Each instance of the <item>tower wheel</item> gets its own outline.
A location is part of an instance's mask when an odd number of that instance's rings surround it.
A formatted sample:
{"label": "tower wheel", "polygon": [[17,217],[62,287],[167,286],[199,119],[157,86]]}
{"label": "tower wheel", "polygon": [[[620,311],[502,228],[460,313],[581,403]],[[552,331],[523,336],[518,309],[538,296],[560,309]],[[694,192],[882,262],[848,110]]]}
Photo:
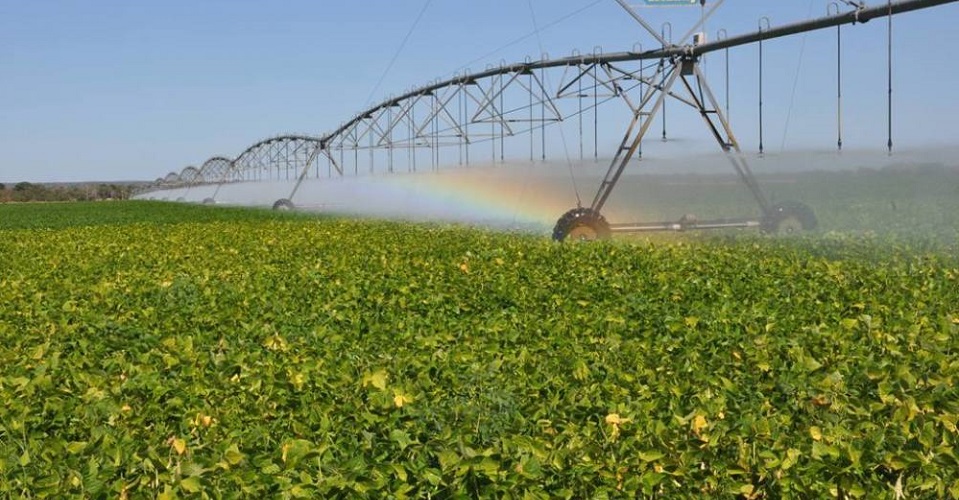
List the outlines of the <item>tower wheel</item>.
{"label": "tower wheel", "polygon": [[288,199],[284,198],[276,201],[273,205],[273,210],[282,211],[286,211],[293,210],[296,206]]}
{"label": "tower wheel", "polygon": [[553,231],[553,239],[560,242],[568,240],[575,241],[582,241],[605,240],[611,237],[610,225],[600,213],[590,208],[579,207],[569,210],[557,222]]}
{"label": "tower wheel", "polygon": [[776,205],[772,208],[771,212],[764,217],[763,224],[763,230],[769,233],[778,234],[794,234],[804,231],[810,231],[814,229],[818,226],[818,222],[812,209],[808,206],[800,202],[788,201]]}

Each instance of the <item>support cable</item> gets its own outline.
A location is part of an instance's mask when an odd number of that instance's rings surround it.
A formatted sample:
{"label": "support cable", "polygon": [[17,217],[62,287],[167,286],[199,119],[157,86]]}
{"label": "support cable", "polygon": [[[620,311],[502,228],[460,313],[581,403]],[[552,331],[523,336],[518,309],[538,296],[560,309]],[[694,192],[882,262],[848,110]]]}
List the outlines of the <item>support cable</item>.
{"label": "support cable", "polygon": [[[808,32],[802,34],[800,49],[795,75],[786,116],[780,148],[780,152],[785,152],[785,144],[791,119],[791,114],[794,107],[795,96],[802,67]],[[813,0],[810,0],[807,13],[807,18],[812,16]]]}
{"label": "support cable", "polygon": [[373,98],[397,60],[411,36],[426,12],[433,0],[426,0],[418,15],[392,57],[389,63],[368,96],[366,103],[368,105],[372,103]]}
{"label": "support cable", "polygon": [[500,53],[506,49],[518,44],[532,37],[537,36],[542,32],[567,20],[607,0],[596,0],[581,8],[567,14],[537,29],[532,32],[512,40],[501,46],[481,56],[467,62],[462,66],[454,71],[461,71],[471,65],[487,60],[491,57]]}

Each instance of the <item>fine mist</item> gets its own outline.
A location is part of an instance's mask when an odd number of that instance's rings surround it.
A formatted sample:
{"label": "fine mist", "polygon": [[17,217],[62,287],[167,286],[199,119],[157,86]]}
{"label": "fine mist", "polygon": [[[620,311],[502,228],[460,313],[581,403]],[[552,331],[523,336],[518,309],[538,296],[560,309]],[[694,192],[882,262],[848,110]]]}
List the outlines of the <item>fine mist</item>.
{"label": "fine mist", "polygon": [[[453,222],[546,234],[564,212],[579,205],[590,206],[610,160],[582,161],[521,162],[465,165],[429,172],[366,175],[306,180],[291,199],[298,209],[354,216],[403,220]],[[937,236],[959,233],[959,225],[950,214],[959,213],[959,173],[956,148],[940,148],[923,151],[899,151],[891,156],[881,151],[807,151],[745,155],[766,197],[773,203],[789,200],[801,201],[814,209],[824,230],[923,233],[927,232]],[[650,157],[630,162],[602,212],[612,222],[647,222],[676,221],[688,214],[700,218],[759,217],[762,210],[723,154],[711,154],[671,158]],[[278,199],[289,198],[295,184],[289,181],[235,183],[163,190],[149,193],[138,197],[199,203],[215,195],[217,204],[271,207]]]}

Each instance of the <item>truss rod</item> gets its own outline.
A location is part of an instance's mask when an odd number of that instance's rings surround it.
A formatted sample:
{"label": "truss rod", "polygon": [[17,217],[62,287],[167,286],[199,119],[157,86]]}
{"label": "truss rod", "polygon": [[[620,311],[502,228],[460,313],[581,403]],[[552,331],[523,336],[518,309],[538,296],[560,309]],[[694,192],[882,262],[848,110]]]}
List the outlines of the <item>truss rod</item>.
{"label": "truss rod", "polygon": [[583,65],[626,61],[667,59],[679,56],[697,56],[716,51],[757,42],[760,38],[767,40],[847,24],[864,23],[874,19],[957,2],[958,0],[902,0],[888,5],[859,9],[849,12],[775,27],[759,32],[736,36],[697,46],[672,46],[640,52],[626,52],[584,55],[504,66],[465,76],[460,76],[417,89],[399,97],[391,99],[360,113],[352,120],[320,139],[324,142],[347,131],[358,121],[384,107],[389,106],[418,95],[427,95],[438,90],[467,81],[505,74],[517,73],[524,74],[533,70],[573,65]]}
{"label": "truss rod", "polygon": [[847,24],[864,23],[874,19],[956,2],[957,0],[904,0],[886,5],[856,10],[832,16],[828,16],[816,19],[784,25],[754,33],[732,37],[696,47],[664,50],[669,55],[678,55],[682,53],[697,55],[733,47],[757,42],[760,38],[767,40]]}
{"label": "truss rod", "polygon": [[701,17],[701,19],[680,38],[679,44],[684,44],[697,32],[703,27],[708,20],[712,17],[719,7],[723,4],[725,0],[717,0],[705,15]]}
{"label": "truss rod", "polygon": [[645,29],[650,34],[660,42],[663,47],[666,47],[671,45],[652,28],[625,0],[616,0],[619,5]]}

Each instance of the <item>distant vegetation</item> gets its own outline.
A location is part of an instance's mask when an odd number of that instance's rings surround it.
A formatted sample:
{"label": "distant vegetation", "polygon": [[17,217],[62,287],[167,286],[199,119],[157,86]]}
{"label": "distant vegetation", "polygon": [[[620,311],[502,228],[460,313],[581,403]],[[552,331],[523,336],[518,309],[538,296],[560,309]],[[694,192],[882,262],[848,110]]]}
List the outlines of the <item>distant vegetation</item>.
{"label": "distant vegetation", "polygon": [[13,202],[37,202],[88,201],[115,199],[128,199],[131,195],[136,186],[132,184],[100,183],[50,184],[40,183],[20,182],[10,186],[0,183],[0,203]]}

